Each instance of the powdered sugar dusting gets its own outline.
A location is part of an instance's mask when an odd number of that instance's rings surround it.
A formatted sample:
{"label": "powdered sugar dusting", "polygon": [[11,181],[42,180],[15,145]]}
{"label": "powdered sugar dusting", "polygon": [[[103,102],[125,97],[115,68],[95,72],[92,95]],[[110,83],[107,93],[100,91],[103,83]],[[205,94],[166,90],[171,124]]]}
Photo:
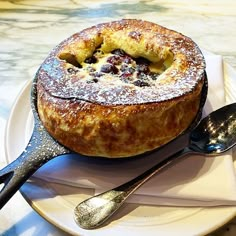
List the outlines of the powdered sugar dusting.
{"label": "powdered sugar dusting", "polygon": [[[146,76],[145,80],[148,86],[136,86],[133,81],[129,82],[122,80],[118,72],[102,74],[94,78],[82,68],[78,68],[59,58],[58,53],[65,44],[73,42],[73,38],[70,38],[57,47],[49,56],[42,65],[38,74],[39,81],[50,94],[54,97],[65,99],[75,99],[82,100],[94,103],[111,105],[128,104],[138,104],[164,101],[179,97],[194,90],[194,89],[203,76],[205,69],[205,64],[203,56],[196,44],[189,38],[175,32],[172,32],[171,36],[166,34],[160,35],[153,32],[161,46],[168,48],[173,55],[173,63],[154,80]],[[131,30],[130,35],[139,39],[142,37],[142,33]],[[87,67],[86,70],[90,70],[93,67]],[[96,29],[99,31],[99,27]]]}

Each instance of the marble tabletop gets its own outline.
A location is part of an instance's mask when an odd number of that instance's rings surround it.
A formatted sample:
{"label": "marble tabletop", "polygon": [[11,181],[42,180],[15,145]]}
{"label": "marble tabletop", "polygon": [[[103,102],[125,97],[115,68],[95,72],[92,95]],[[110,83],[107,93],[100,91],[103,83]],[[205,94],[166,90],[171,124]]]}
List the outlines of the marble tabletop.
{"label": "marble tabletop", "polygon": [[[213,1],[203,0],[127,0],[88,0],[84,1],[76,0],[61,0],[57,1],[43,0],[0,0],[0,163],[2,168],[6,164],[6,160],[4,152],[4,132],[7,120],[11,110],[12,105],[18,93],[28,80],[32,79],[37,69],[43,60],[52,48],[64,39],[76,32],[89,26],[102,22],[124,18],[135,18],[147,20],[158,23],[162,25],[180,32],[191,37],[200,47],[219,55],[223,56],[224,60],[236,70],[236,45],[235,47],[236,33],[235,29],[236,23],[236,2],[233,0],[217,0]],[[26,202],[18,191],[0,212],[0,235],[32,235],[36,236],[47,235],[69,235],[49,223],[35,212]],[[236,219],[235,219],[210,235],[222,235],[229,236],[236,235]]]}

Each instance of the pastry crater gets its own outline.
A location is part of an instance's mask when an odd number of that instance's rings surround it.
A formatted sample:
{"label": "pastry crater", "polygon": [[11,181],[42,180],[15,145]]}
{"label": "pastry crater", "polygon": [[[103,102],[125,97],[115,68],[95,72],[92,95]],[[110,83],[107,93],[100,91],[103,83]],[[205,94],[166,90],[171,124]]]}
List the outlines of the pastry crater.
{"label": "pastry crater", "polygon": [[56,48],[46,60],[41,70],[45,71],[46,89],[52,96],[68,99],[75,99],[110,105],[129,104],[140,104],[154,102],[159,102],[175,98],[191,92],[196,86],[201,78],[205,68],[205,63],[202,55],[199,49],[192,40],[181,34],[149,22],[138,20],[124,20],[122,21],[103,24],[92,27],[74,35],[65,41]]}
{"label": "pastry crater", "polygon": [[193,121],[199,110],[203,84],[206,80],[205,71],[205,60],[198,46],[188,37],[154,23],[140,20],[127,19],[96,25],[76,33],[55,47],[42,64],[37,73],[37,107],[40,118],[47,131],[59,142],[68,148],[83,155],[115,158],[135,156],[157,148],[169,142],[185,131]]}

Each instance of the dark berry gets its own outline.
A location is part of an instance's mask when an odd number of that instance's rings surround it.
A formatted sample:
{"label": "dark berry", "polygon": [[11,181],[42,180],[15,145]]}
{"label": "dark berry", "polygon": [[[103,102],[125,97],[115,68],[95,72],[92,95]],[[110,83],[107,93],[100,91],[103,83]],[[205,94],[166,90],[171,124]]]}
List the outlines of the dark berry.
{"label": "dark berry", "polygon": [[113,55],[115,56],[110,56],[107,60],[108,63],[115,65],[120,65],[122,61],[121,57],[117,55]]}
{"label": "dark berry", "polygon": [[121,49],[116,49],[112,51],[112,55],[113,54],[121,56],[125,56],[127,54]]}
{"label": "dark berry", "polygon": [[101,72],[108,73],[117,74],[119,70],[118,69],[115,65],[110,64],[106,64],[101,67]]}
{"label": "dark berry", "polygon": [[136,70],[132,67],[128,67],[127,71],[130,73],[134,73],[135,71]]}
{"label": "dark berry", "polygon": [[94,56],[92,56],[88,58],[84,61],[86,62],[84,63],[93,64],[97,62],[97,58]]}
{"label": "dark berry", "polygon": [[126,55],[123,61],[123,62],[127,64],[131,64],[133,60],[132,59],[131,57],[127,56]]}
{"label": "dark berry", "polygon": [[148,83],[140,80],[136,80],[136,82],[135,80],[133,84],[136,86],[141,87],[150,86]]}
{"label": "dark berry", "polygon": [[79,71],[73,68],[68,68],[67,71],[71,74],[75,74]]}
{"label": "dark berry", "polygon": [[134,68],[129,66],[125,64],[122,64],[120,68],[121,71],[123,72],[127,72],[131,74],[133,74],[135,70]]}
{"label": "dark berry", "polygon": [[139,64],[137,67],[137,71],[141,73],[147,73],[145,74],[149,73],[149,68],[147,64]]}

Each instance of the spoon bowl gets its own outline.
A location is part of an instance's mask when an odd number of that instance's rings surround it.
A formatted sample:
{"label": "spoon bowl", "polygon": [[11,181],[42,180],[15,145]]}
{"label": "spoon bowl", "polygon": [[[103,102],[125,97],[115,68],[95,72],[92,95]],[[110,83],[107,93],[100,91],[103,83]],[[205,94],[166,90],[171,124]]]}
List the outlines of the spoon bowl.
{"label": "spoon bowl", "polygon": [[201,155],[214,156],[227,151],[233,147],[236,143],[236,103],[234,103],[223,107],[213,112],[206,117],[189,133],[182,135],[187,138],[187,146],[170,156],[135,178],[115,188],[90,198],[77,205],[74,211],[75,221],[81,227],[87,229],[91,229],[99,227],[111,217],[122,205],[128,197],[152,177],[171,164],[178,159],[188,154],[192,154],[196,153]]}
{"label": "spoon bowl", "polygon": [[224,152],[228,150],[234,146],[236,141],[236,112],[234,103],[227,106],[221,108],[203,119],[195,129],[191,132],[190,139],[190,144],[189,148],[190,148],[196,152],[200,153],[204,153],[208,155],[212,155],[217,154]]}

